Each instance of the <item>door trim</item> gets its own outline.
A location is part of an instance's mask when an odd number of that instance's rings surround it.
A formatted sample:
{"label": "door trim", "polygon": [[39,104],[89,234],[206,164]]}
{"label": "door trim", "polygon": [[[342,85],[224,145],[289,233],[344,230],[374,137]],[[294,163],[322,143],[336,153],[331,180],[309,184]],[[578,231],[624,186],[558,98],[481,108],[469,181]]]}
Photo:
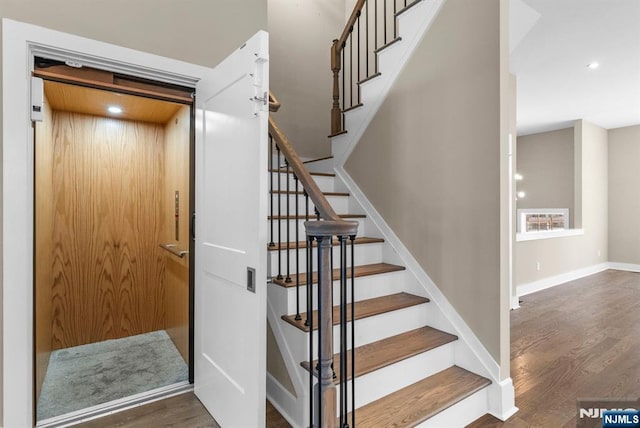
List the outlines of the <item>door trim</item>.
{"label": "door trim", "polygon": [[[3,18],[2,23],[3,90],[2,169],[2,288],[3,299],[2,338],[3,354],[3,426],[34,426],[33,377],[33,288],[34,236],[33,232],[34,212],[34,134],[30,120],[29,83],[35,55],[56,59],[72,59],[90,66],[159,81],[193,87],[209,69],[205,67],[105,43]],[[101,52],[99,57],[93,52]]]}

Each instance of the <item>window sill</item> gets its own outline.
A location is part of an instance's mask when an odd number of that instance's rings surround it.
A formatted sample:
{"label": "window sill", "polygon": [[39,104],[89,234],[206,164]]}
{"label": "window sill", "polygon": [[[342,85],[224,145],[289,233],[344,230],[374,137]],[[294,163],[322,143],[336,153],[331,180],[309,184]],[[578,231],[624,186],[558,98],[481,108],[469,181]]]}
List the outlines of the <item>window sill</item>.
{"label": "window sill", "polygon": [[537,232],[519,233],[516,234],[516,241],[519,242],[545,239],[565,237],[576,236],[584,235],[584,229],[566,229],[562,230],[542,231]]}

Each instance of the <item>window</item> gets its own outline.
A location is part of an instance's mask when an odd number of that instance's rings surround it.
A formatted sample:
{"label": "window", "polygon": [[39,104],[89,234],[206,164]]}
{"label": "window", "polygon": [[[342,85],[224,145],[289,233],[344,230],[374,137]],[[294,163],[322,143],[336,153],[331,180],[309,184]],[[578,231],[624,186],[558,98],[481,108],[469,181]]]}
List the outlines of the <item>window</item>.
{"label": "window", "polygon": [[518,232],[521,233],[539,232],[565,230],[569,228],[569,210],[565,208],[561,208],[559,209],[518,209]]}

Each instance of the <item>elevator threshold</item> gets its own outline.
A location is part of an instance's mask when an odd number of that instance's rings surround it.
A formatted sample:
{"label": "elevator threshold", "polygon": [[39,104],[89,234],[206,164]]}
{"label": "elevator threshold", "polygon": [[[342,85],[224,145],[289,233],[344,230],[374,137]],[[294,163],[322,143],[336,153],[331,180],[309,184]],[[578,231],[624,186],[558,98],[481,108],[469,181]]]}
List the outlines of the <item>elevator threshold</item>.
{"label": "elevator threshold", "polygon": [[69,427],[84,422],[90,421],[105,416],[148,404],[157,401],[193,391],[193,385],[186,381],[182,381],[173,384],[105,403],[97,405],[40,421],[36,425],[37,428],[56,428]]}

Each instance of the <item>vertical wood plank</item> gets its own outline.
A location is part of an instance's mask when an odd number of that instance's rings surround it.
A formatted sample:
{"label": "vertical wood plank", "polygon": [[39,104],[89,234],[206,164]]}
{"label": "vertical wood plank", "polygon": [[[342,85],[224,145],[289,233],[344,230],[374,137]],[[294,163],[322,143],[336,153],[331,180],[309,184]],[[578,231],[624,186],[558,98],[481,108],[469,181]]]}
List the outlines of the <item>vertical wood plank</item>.
{"label": "vertical wood plank", "polygon": [[162,184],[164,170],[163,147],[164,131],[163,126],[63,112],[53,112],[54,157],[52,186],[53,190],[53,348],[57,349],[148,332],[164,328],[163,256],[159,247],[161,226]]}
{"label": "vertical wood plank", "polygon": [[[188,250],[190,237],[189,224],[190,220],[189,201],[189,166],[190,143],[190,107],[184,106],[168,121],[165,127],[165,172],[162,217],[162,242],[169,243],[174,243],[182,250]],[[189,358],[189,255],[181,259],[165,251],[164,257],[165,265],[164,279],[165,289],[165,329],[184,359],[188,364]],[[174,195],[176,190],[180,193],[179,208],[179,239],[175,241],[175,216]]]}

